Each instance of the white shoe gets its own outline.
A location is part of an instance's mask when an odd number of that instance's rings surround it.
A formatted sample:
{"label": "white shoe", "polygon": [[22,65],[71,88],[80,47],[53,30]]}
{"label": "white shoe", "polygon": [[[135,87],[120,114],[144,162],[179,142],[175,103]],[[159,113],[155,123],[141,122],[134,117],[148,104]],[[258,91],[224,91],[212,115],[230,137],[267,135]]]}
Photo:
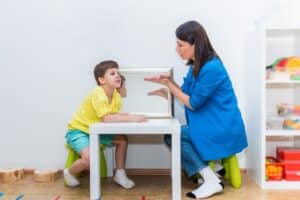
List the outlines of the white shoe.
{"label": "white shoe", "polygon": [[74,176],[73,175],[69,173],[68,169],[64,169],[63,173],[64,177],[64,182],[66,186],[73,187],[79,186],[80,184],[79,180]]}
{"label": "white shoe", "polygon": [[126,189],[130,189],[134,187],[135,185],[135,183],[131,180],[126,177],[122,177],[115,175],[113,179],[115,182],[121,186]]}
{"label": "white shoe", "polygon": [[210,197],[214,195],[223,191],[224,187],[223,183],[222,182],[218,183],[213,181],[205,181],[201,186],[191,192],[187,193],[186,196],[195,199],[202,199]]}

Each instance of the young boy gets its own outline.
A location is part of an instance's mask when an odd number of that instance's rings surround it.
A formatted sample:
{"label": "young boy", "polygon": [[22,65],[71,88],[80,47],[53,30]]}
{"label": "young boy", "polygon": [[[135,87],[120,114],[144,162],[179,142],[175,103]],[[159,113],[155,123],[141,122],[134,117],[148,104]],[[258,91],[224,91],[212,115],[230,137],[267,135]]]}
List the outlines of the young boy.
{"label": "young boy", "polygon": [[[89,126],[94,123],[99,122],[141,122],[145,121],[145,117],[138,115],[131,115],[123,113],[119,113],[121,106],[121,99],[120,95],[117,91],[117,88],[121,89],[121,78],[118,69],[118,64],[114,61],[109,60],[99,63],[94,70],[94,75],[98,86],[88,95],[75,113],[68,125],[68,130],[65,137],[68,143],[81,157],[68,169],[64,169],[64,177],[66,185],[73,187],[77,186],[81,183],[79,181],[74,175],[85,170],[89,169]],[[106,135],[101,138],[101,143],[108,145],[116,145],[116,150],[115,154],[116,162],[116,171],[113,180],[118,184],[127,189],[134,187],[135,183],[126,176],[125,167],[125,161],[127,150],[127,138],[122,135]]]}

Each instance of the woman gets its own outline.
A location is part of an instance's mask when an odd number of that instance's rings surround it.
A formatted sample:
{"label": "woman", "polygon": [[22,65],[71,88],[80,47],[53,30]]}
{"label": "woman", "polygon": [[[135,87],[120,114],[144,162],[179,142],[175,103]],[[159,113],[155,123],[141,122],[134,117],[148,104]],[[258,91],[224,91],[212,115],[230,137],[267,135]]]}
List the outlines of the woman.
{"label": "woman", "polygon": [[[161,84],[167,87],[174,96],[177,99],[184,104],[186,116],[187,125],[182,127],[181,134],[182,164],[184,169],[189,176],[199,173],[205,181],[198,188],[186,194],[192,198],[206,198],[223,191],[223,185],[221,181],[211,169],[208,165],[208,161],[225,158],[240,152],[247,146],[247,140],[244,125],[233,88],[227,72],[221,60],[213,48],[203,27],[197,21],[189,21],[179,26],[176,31],[177,43],[176,50],[183,60],[187,60],[189,70],[185,78],[181,88],[169,77],[163,75],[152,77],[146,77],[144,81],[149,81]],[[150,92],[149,95],[154,95],[165,96],[166,90],[162,89]]]}

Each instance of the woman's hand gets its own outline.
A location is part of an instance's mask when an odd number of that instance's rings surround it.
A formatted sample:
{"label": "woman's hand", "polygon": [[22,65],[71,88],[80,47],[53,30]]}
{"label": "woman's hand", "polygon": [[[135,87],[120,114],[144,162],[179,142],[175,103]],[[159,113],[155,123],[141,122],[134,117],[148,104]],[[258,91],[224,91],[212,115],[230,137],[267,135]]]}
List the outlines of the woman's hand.
{"label": "woman's hand", "polygon": [[159,88],[161,89],[154,90],[150,92],[148,92],[148,95],[151,96],[158,96],[162,97],[166,99],[168,99],[168,89],[166,88]]}
{"label": "woman's hand", "polygon": [[148,81],[164,85],[166,85],[171,81],[171,77],[167,75],[159,75],[157,76],[152,76],[143,78],[145,79],[143,80]]}

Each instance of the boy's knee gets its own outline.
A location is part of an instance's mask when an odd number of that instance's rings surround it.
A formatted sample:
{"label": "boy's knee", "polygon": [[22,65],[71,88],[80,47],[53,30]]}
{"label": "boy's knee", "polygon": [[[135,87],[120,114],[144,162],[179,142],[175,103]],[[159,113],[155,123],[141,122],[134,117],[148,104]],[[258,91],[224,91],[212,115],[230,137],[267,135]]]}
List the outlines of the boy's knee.
{"label": "boy's knee", "polygon": [[127,145],[128,141],[128,139],[126,135],[119,135],[118,138],[119,143],[123,145]]}
{"label": "boy's knee", "polygon": [[89,169],[90,165],[90,160],[87,156],[86,158],[82,158],[82,162],[86,169]]}

